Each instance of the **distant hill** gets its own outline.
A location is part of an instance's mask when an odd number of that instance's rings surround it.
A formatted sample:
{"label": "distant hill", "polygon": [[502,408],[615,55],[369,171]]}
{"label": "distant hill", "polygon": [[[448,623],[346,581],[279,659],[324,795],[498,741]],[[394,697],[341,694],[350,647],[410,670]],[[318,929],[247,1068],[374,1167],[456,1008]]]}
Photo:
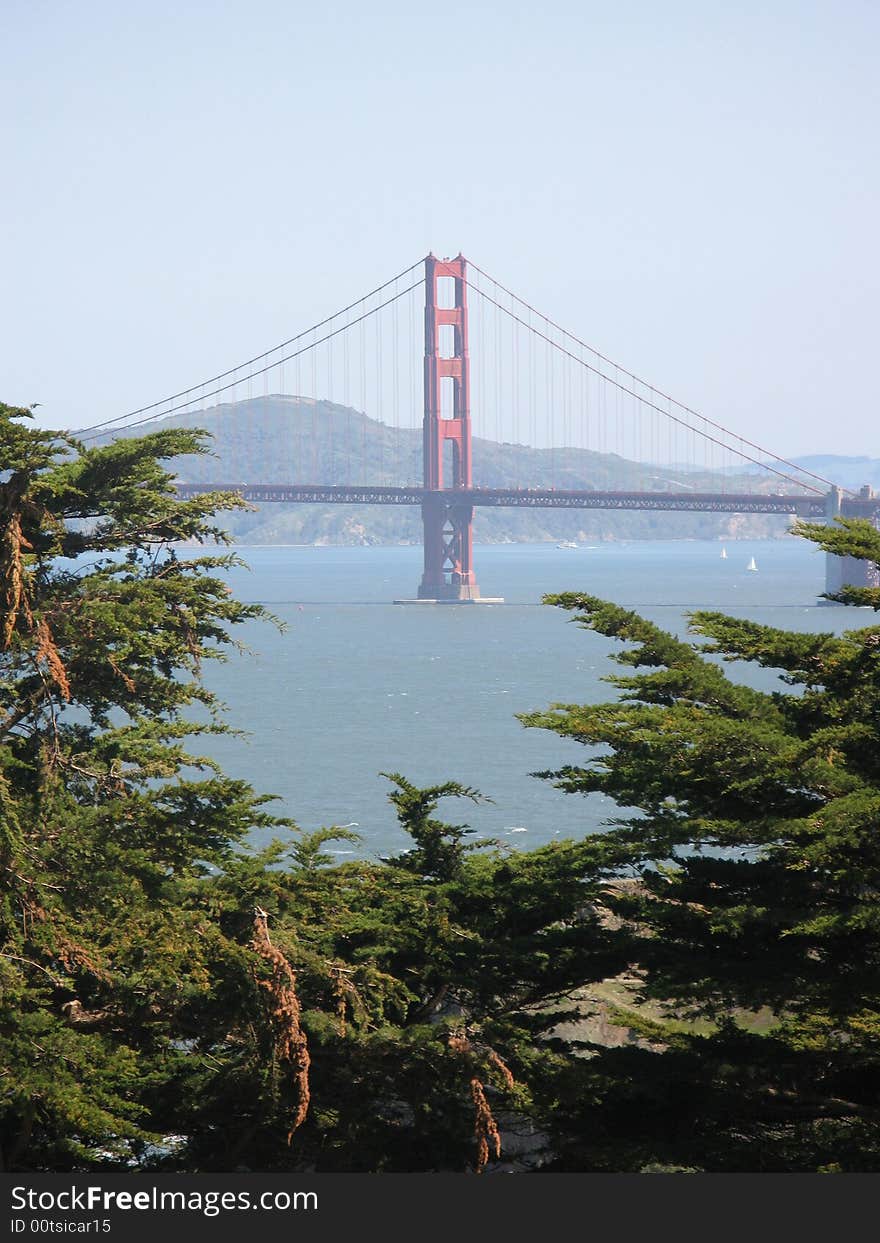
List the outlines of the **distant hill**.
{"label": "distant hill", "polygon": [[[201,427],[213,435],[212,457],[179,457],[172,465],[182,483],[340,483],[393,484],[421,482],[422,429],[389,427],[351,408],[305,397],[269,395],[171,417],[151,426]],[[584,542],[629,539],[715,538],[728,540],[783,535],[788,525],[787,519],[764,516],[577,510],[477,509],[474,524],[475,540],[486,543],[573,540]],[[721,490],[722,474],[652,466],[579,448],[549,450],[474,438],[473,471],[476,486],[550,487],[580,489]],[[228,518],[228,530],[238,542],[276,544],[388,544],[421,542],[421,520],[417,507],[270,505]],[[106,438],[143,434],[147,427],[109,433]],[[728,490],[735,486],[735,478],[725,472],[723,483]],[[743,471],[743,490],[755,484]],[[777,490],[777,483],[767,480],[767,491]]]}
{"label": "distant hill", "polygon": [[[791,463],[849,490],[857,491],[866,484],[880,492],[880,458],[871,458],[867,456],[852,456],[828,454],[813,454],[815,455],[792,456],[788,459]],[[753,475],[761,473],[762,468],[758,466],[746,465],[738,473],[745,475]],[[735,472],[728,469],[723,472],[727,476]]]}
{"label": "distant hill", "polygon": [[856,490],[867,484],[880,492],[880,458],[871,458],[864,456],[826,455],[795,457],[789,460],[805,469],[829,479],[843,487]]}

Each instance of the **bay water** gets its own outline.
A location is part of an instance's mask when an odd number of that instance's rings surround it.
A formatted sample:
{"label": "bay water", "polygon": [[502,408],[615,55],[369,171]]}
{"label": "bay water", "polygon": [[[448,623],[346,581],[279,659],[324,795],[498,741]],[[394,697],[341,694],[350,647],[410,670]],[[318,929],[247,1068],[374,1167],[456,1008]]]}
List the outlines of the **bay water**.
{"label": "bay water", "polygon": [[[264,621],[236,629],[250,651],[207,665],[206,680],[228,706],[226,720],[248,736],[209,738],[200,743],[232,775],[249,780],[258,791],[279,796],[269,809],[292,818],[305,830],[331,825],[350,826],[361,840],[330,843],[338,857],[381,857],[409,846],[387,797],[392,785],[380,773],[396,771],[420,786],[454,780],[479,790],[492,802],[443,801],[438,814],[518,850],[593,832],[621,811],[604,797],[568,795],[531,773],[584,762],[584,747],[550,732],[522,727],[515,714],[562,703],[600,702],[614,697],[604,678],[617,668],[608,656],[619,645],[576,626],[565,611],[540,603],[545,592],[584,591],[637,610],[666,629],[683,635],[689,609],[714,609],[786,629],[836,632],[871,624],[873,612],[817,604],[824,584],[824,554],[802,539],[729,542],[725,560],[718,542],[684,541],[613,543],[573,549],[544,544],[479,546],[474,554],[482,594],[504,597],[504,605],[399,605],[394,599],[415,596],[423,557],[419,547],[253,546],[236,550],[248,566],[229,571],[229,584],[239,599],[261,602],[287,626],[283,633]],[[760,688],[773,686],[773,672],[729,665],[732,675]],[[745,569],[754,556],[757,572]]]}

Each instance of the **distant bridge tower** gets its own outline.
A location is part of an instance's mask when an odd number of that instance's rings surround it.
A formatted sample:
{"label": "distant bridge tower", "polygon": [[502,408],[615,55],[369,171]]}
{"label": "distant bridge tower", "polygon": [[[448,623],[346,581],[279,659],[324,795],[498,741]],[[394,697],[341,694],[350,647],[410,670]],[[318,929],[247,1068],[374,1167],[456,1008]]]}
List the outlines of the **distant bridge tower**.
{"label": "distant bridge tower", "polygon": [[[440,260],[430,253],[425,260],[425,332],[423,440],[424,488],[431,491],[422,504],[424,540],[424,571],[418,592],[419,599],[443,602],[481,600],[473,568],[473,505],[455,497],[456,490],[472,488],[466,259],[460,255],[452,260]],[[440,306],[438,300],[438,280],[451,277],[454,287],[453,306]]]}
{"label": "distant bridge tower", "polygon": [[[880,588],[880,566],[851,557],[842,557],[826,552],[825,592],[833,594],[840,591],[844,586]],[[868,484],[860,489],[857,500],[853,505],[843,498],[840,487],[832,487],[826,499],[826,520],[831,523],[837,515],[867,517],[880,529],[880,500]],[[874,500],[873,513],[866,512]]]}

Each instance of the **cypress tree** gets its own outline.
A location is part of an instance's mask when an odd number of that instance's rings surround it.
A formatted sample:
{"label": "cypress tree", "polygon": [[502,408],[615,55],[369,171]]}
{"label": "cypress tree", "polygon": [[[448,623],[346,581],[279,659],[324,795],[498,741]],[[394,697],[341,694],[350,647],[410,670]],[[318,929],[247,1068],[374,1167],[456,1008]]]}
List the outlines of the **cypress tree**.
{"label": "cypress tree", "polygon": [[[5,1169],[482,1169],[499,1154],[498,1109],[522,1118],[532,1109],[530,1085],[553,1054],[533,1039],[550,1021],[546,1008],[575,984],[615,972],[626,956],[589,908],[608,866],[604,845],[564,843],[525,855],[468,839],[468,826],[445,823],[434,814],[444,798],[479,799],[477,792],[451,781],[423,790],[393,773],[390,799],[414,847],[392,859],[335,865],[324,844],[349,833],[332,827],[308,836],[266,813],[265,799],[197,753],[198,737],[226,728],[200,674],[205,661],[224,658],[237,625],[266,615],[233,599],[222,577],[235,558],[197,547],[223,538],[211,515],[239,503],[227,494],[180,501],[166,461],[207,449],[200,433],[176,428],[95,448],[29,425],[28,410],[0,406],[0,1055],[0,1150]],[[275,829],[278,839],[262,851],[248,846],[254,830]]]}
{"label": "cypress tree", "polygon": [[153,1107],[157,1086],[195,1038],[195,1014],[213,990],[210,959],[233,950],[210,910],[204,879],[220,869],[247,833],[274,823],[245,783],[233,781],[187,747],[186,739],[225,728],[199,675],[203,661],[222,657],[233,627],[262,612],[232,599],[221,575],[234,558],[188,552],[186,547],[223,539],[210,514],[239,504],[231,495],[179,501],[163,461],[182,453],[205,452],[203,436],[175,429],[94,449],[29,425],[29,410],[0,405],[0,1009],[0,1158],[4,1168],[59,1169],[133,1161],[158,1138],[162,1120]]}
{"label": "cypress tree", "polygon": [[[571,613],[579,626],[625,644],[614,658],[627,671],[608,678],[617,696],[604,704],[562,704],[521,717],[527,726],[551,729],[588,747],[585,763],[542,775],[573,794],[604,793],[628,811],[605,836],[627,855],[627,866],[607,894],[608,905],[637,938],[635,1004],[620,1018],[645,1046],[601,1051],[573,1079],[566,1118],[556,1117],[566,1168],[771,1170],[876,1169],[880,1160],[880,907],[880,625],[872,620],[840,635],[795,633],[703,610],[689,615],[691,639],[679,640],[637,615],[588,595],[567,593],[546,601]],[[826,550],[880,562],[880,534],[869,523],[849,520],[832,527],[801,526],[799,533]],[[778,673],[778,689],[757,691],[724,670],[742,663]],[[846,588],[831,599],[879,610],[880,590]]]}

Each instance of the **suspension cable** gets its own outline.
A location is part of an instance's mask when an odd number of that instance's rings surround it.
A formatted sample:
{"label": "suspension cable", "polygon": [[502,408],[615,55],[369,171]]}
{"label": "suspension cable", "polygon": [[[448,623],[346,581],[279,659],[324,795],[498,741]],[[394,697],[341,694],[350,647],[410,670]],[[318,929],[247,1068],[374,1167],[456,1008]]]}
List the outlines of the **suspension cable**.
{"label": "suspension cable", "polygon": [[[822,490],[804,482],[802,479],[798,479],[741,451],[733,449],[727,444],[706,432],[700,431],[690,423],[667,411],[663,411],[662,408],[619,381],[613,379],[598,368],[593,366],[580,358],[538,329],[516,315],[475,285],[469,287],[485,300],[494,305],[532,333],[552,346],[561,353],[595,374],[621,392],[631,395],[642,404],[659,411],[679,425],[693,432],[697,432],[707,440],[728,450],[733,452],[745,460],[751,463],[771,472],[795,485],[809,490],[821,495]],[[794,464],[772,455],[776,461],[791,466],[796,472],[801,469]],[[836,486],[829,481],[824,479],[820,476],[813,475],[811,476],[831,487]],[[711,425],[728,434],[726,429],[716,424]],[[751,446],[762,452],[766,452],[759,446]],[[633,378],[630,373],[621,368],[628,377]],[[528,304],[522,303],[520,299],[516,300],[528,308]],[[752,443],[742,439],[742,443],[749,444]],[[661,395],[658,390],[651,390]],[[571,337],[571,334],[565,333],[565,335]],[[804,474],[813,474],[805,471]],[[703,416],[696,415],[701,419]],[[711,422],[709,419],[704,422]]]}
{"label": "suspension cable", "polygon": [[[483,276],[527,310],[540,316],[548,325],[587,350],[603,363],[613,366],[620,372],[658,397],[674,405],[687,414],[720,431],[744,444],[801,474],[806,475],[829,487],[837,486],[833,482],[786,459],[743,437],[731,432],[727,428],[694,410],[618,364],[576,336],[548,317],[539,312],[528,303],[469,260],[468,267]],[[667,414],[662,408],[643,398],[638,394],[634,394],[638,400],[645,400],[648,405],[662,413]],[[476,292],[488,299],[487,294],[477,285],[470,285]],[[714,439],[712,443],[720,444],[735,453],[740,452]],[[743,458],[751,462],[756,461],[743,453],[739,453]],[[595,368],[589,368],[599,375],[604,374]],[[686,426],[691,426],[680,420],[676,420]],[[513,314],[505,308],[501,307],[508,314]],[[713,440],[706,432],[707,439]],[[764,466],[759,460],[756,464]],[[803,484],[802,486],[808,487],[811,485]],[[608,377],[603,377],[613,383]],[[583,366],[590,366],[584,362]],[[674,417],[670,413],[667,417]],[[768,466],[767,469],[775,469]]]}
{"label": "suspension cable", "polygon": [[[424,277],[422,277],[400,292],[329,333],[312,341],[300,349],[272,362],[264,367],[250,373],[247,378],[250,380],[271,370],[280,364],[297,358],[346,331],[353,326],[369,318],[420,286],[424,284]],[[181,403],[157,414],[125,424],[125,427],[135,427],[152,422],[161,417],[166,417],[192,405],[190,401]],[[80,436],[79,439],[86,443],[99,439],[102,434],[100,430],[109,424],[101,424],[83,430],[97,433],[90,436]],[[203,394],[203,398],[211,397],[227,391],[236,386],[238,381],[234,381]],[[156,404],[160,405],[164,403],[156,403],[151,406],[142,408],[145,410],[154,409]],[[305,334],[300,332],[291,342],[298,340]],[[332,316],[329,320],[321,321],[325,324],[339,316]],[[316,325],[308,332],[315,332],[320,325]],[[193,390],[189,389],[180,395],[185,395]],[[109,420],[110,424],[117,420]],[[264,354],[260,358],[268,356]]]}
{"label": "suspension cable", "polygon": [[[325,326],[380,293],[419,267],[425,261],[421,259],[397,275],[337,312],[266,351],[236,366],[165,398],[103,422],[83,428],[82,432],[92,432],[159,408],[226,378],[232,374],[263,360]],[[289,355],[286,359],[277,360],[272,367],[297,355]],[[136,426],[149,420],[143,419],[132,425]],[[252,375],[261,375],[265,369],[261,369]],[[219,389],[214,392],[222,392],[226,389]],[[173,411],[162,411],[166,414]],[[188,402],[183,405],[193,404]]]}

